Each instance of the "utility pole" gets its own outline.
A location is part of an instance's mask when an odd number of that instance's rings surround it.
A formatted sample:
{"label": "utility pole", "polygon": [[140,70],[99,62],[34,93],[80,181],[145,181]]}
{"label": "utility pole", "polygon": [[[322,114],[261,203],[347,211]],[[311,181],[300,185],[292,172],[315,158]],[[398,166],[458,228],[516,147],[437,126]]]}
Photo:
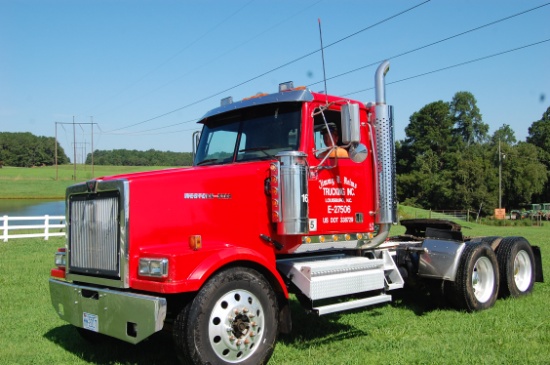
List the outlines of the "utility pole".
{"label": "utility pole", "polygon": [[74,167],[73,180],[76,181],[76,139],[75,124],[74,115],[73,117],[73,138],[74,156],[73,165]]}
{"label": "utility pole", "polygon": [[499,137],[498,152],[499,172],[499,209],[503,208],[502,207],[502,167],[501,148],[501,142]]}
{"label": "utility pole", "polygon": [[[93,148],[93,129],[95,124],[92,118],[92,122],[88,123],[79,123],[75,122],[75,118],[73,115],[73,119],[72,123],[55,122],[55,133],[56,137],[55,153],[56,175],[56,180],[58,180],[58,167],[57,144],[57,124],[63,125],[68,124],[72,124],[73,128],[73,166],[74,164],[73,171],[73,180],[77,179],[76,171],[77,155],[76,129],[76,125],[91,125],[92,131],[92,178],[94,175]],[[86,142],[83,143],[86,144]],[[85,159],[84,162],[85,164]]]}
{"label": "utility pole", "polygon": [[94,129],[93,116],[91,116],[91,151],[92,149],[91,155],[92,173],[92,178],[94,178],[94,143],[93,145],[94,138],[93,140],[94,133]]}
{"label": "utility pole", "polygon": [[55,148],[54,146],[55,154],[54,159],[56,170],[56,175],[55,179],[57,182],[58,178],[58,159],[57,142],[57,122],[55,122]]}

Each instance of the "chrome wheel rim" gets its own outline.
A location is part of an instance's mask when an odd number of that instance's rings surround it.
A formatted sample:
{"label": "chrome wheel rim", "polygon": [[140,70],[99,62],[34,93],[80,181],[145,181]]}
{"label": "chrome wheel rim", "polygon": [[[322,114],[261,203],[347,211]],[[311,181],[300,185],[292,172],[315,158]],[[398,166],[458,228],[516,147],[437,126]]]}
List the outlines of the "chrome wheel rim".
{"label": "chrome wheel rim", "polygon": [[215,304],[209,319],[209,340],[213,350],[220,359],[230,363],[239,363],[249,358],[260,346],[264,331],[264,312],[260,301],[255,295],[246,290],[233,290],[222,296]]}

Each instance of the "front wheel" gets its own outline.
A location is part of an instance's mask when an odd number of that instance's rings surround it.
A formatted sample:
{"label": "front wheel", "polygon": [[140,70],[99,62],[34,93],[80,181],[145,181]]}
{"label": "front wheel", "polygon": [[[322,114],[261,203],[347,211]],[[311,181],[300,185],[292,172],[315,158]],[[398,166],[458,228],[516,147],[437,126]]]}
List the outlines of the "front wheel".
{"label": "front wheel", "polygon": [[528,294],[533,290],[535,275],[535,263],[533,251],[527,240],[522,237],[506,237],[501,242],[496,251],[497,258],[499,266],[501,286],[500,287],[500,297],[506,297],[511,296],[516,297]]}
{"label": "front wheel", "polygon": [[498,267],[496,256],[492,249],[486,244],[481,242],[471,243],[466,245],[460,258],[455,280],[450,287],[450,296],[453,303],[457,308],[469,311],[476,311],[486,309],[493,306],[497,298],[499,283]]}
{"label": "front wheel", "polygon": [[180,358],[185,362],[196,364],[265,364],[273,352],[278,332],[277,303],[274,291],[262,275],[256,271],[248,268],[236,267],[220,272],[212,277],[199,292],[195,298],[177,317],[174,328],[174,337]]}

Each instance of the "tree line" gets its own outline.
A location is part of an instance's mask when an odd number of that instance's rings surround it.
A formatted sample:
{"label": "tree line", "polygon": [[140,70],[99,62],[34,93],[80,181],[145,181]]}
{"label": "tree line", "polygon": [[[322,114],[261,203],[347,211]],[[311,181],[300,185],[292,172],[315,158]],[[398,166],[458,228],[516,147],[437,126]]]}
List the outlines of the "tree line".
{"label": "tree line", "polygon": [[[55,152],[56,140],[52,137],[36,136],[29,132],[0,132],[0,165],[19,167],[50,166],[55,164]],[[57,142],[57,164],[65,164],[70,162],[62,147]]]}
{"label": "tree line", "polygon": [[[93,163],[96,165],[133,166],[188,166],[192,165],[192,153],[188,152],[182,152],[160,151],[152,149],[145,151],[121,149],[116,149],[114,150],[95,150],[93,154]],[[86,164],[92,164],[92,154],[88,153],[86,160]]]}
{"label": "tree line", "polygon": [[517,141],[513,131],[508,125],[504,124],[490,136],[488,132],[489,128],[483,120],[475,98],[470,92],[457,92],[450,102],[438,101],[426,105],[410,117],[405,139],[396,142],[397,178],[397,192],[399,201],[406,205],[437,210],[449,209],[481,211],[485,214],[492,214],[494,208],[499,207],[499,189],[501,193],[502,207],[508,210],[530,203],[550,202],[550,106],[540,120],[533,122],[529,128],[526,141]]}

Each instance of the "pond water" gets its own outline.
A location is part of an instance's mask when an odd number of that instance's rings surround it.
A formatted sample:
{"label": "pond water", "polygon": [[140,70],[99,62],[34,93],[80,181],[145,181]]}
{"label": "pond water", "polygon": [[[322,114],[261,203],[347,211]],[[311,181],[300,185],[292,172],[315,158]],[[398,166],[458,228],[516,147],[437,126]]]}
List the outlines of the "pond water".
{"label": "pond water", "polygon": [[0,199],[0,217],[5,215],[10,216],[42,216],[47,215],[54,216],[65,215],[65,203],[63,200],[59,201],[55,200],[24,199],[23,199]]}

